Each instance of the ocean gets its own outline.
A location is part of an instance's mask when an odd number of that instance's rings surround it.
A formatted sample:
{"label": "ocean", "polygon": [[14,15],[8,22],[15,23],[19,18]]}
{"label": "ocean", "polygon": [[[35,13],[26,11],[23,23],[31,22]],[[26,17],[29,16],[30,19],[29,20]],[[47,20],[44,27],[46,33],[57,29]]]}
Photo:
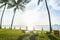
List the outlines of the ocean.
{"label": "ocean", "polygon": [[[50,28],[49,25],[36,25],[37,26],[31,27],[34,28],[35,30],[42,30],[43,27],[43,30],[50,30]],[[13,30],[15,28],[15,29],[20,29],[21,26],[21,30],[26,30],[26,27],[29,28],[28,26],[25,26],[25,25],[15,25],[12,27]],[[60,30],[60,25],[52,25],[52,30]],[[10,28],[10,25],[2,25],[2,28],[6,28],[6,29],[9,29]],[[29,29],[28,30],[29,30]]]}

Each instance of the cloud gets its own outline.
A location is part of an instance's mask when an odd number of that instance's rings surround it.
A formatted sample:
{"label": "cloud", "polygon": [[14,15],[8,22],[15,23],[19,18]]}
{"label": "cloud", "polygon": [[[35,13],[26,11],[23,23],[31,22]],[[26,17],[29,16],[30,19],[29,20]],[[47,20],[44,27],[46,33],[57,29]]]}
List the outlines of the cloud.
{"label": "cloud", "polygon": [[23,21],[28,24],[32,24],[37,21],[38,21],[39,17],[39,13],[33,10],[34,11],[30,10],[27,10],[29,11],[25,11],[25,13],[22,18],[23,18]]}
{"label": "cloud", "polygon": [[[41,2],[39,6],[37,6],[37,2],[38,0],[32,0],[31,2],[26,5],[26,10],[25,10],[24,14],[21,15],[20,12],[17,11],[16,13],[16,15],[14,20],[14,24],[18,24],[19,25],[19,24],[24,24],[24,21],[28,25],[28,24],[34,24],[35,22],[36,24],[48,24],[48,22],[49,20],[48,20],[48,14],[45,6],[45,3],[44,3],[45,1]],[[60,8],[59,5],[58,5],[59,3],[56,0],[48,0],[48,5],[51,6],[53,9],[55,9],[55,10],[60,10]],[[6,23],[6,24],[9,24],[12,16],[9,16],[13,14],[6,14],[10,12],[6,12],[6,13],[3,19],[4,20],[3,23],[5,24]],[[7,19],[10,20],[7,22]],[[10,10],[11,11],[12,9]],[[9,17],[11,17],[9,18]],[[8,10],[7,11],[8,11]],[[12,12],[13,13],[13,12]],[[8,17],[7,17],[8,16]],[[53,17],[52,17],[53,18]],[[56,17],[55,17],[56,18]],[[57,19],[58,20],[58,19]],[[6,21],[5,20],[6,20]],[[60,22],[60,21],[59,22]],[[54,23],[55,23],[55,22]],[[56,23],[57,23],[57,22]]]}
{"label": "cloud", "polygon": [[56,10],[60,10],[60,6],[59,3],[60,5],[60,0],[48,0],[48,5],[52,7],[52,8]]}
{"label": "cloud", "polygon": [[39,7],[41,7],[42,5],[43,0],[41,3],[40,1],[40,5],[38,6],[38,2],[38,0],[31,0],[31,2],[26,5],[26,9],[28,10],[29,9],[30,10],[38,8],[37,7],[37,6]]}

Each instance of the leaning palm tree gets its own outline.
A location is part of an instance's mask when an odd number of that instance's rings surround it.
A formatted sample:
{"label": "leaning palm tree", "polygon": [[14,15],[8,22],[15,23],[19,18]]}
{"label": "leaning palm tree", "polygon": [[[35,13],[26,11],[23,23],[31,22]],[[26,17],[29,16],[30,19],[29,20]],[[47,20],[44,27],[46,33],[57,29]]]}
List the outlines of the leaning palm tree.
{"label": "leaning palm tree", "polygon": [[8,0],[0,0],[0,4],[2,4],[0,7],[0,8],[4,7],[1,18],[0,23],[0,30],[2,26],[2,21],[5,10],[6,8],[7,3],[8,5]]}
{"label": "leaning palm tree", "polygon": [[[45,0],[45,3],[48,14],[49,20],[50,32],[51,34],[52,30],[51,21],[50,15],[50,12],[47,4],[47,0]],[[38,0],[38,6],[40,2],[41,1],[43,0]]]}
{"label": "leaning palm tree", "polygon": [[[51,34],[52,30],[51,21],[50,15],[50,12],[47,4],[47,0],[45,0],[46,7],[48,14],[49,20],[50,32]],[[38,6],[40,2],[41,1],[43,0],[38,0]]]}
{"label": "leaning palm tree", "polygon": [[50,32],[51,33],[52,32],[52,28],[51,21],[50,12],[48,7],[47,0],[45,0],[46,7],[48,14],[49,20]]}
{"label": "leaning palm tree", "polygon": [[14,1],[16,0],[11,0],[12,4],[8,5],[8,8],[10,8],[14,7],[14,12],[11,23],[11,30],[12,28],[14,19],[16,12],[17,9],[19,9],[23,10],[25,7],[25,5],[23,4],[29,3],[25,0],[20,0]]}

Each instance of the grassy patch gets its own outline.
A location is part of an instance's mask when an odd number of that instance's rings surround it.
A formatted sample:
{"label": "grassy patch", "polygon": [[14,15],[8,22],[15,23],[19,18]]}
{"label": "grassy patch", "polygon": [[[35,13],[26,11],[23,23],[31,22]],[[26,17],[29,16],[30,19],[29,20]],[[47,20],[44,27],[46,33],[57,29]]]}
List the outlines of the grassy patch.
{"label": "grassy patch", "polygon": [[17,39],[20,35],[24,35],[23,34],[20,30],[14,30],[4,29],[0,29],[0,40],[17,40]]}
{"label": "grassy patch", "polygon": [[36,31],[36,33],[32,32],[34,31],[28,33],[24,33],[20,30],[16,30],[4,29],[0,29],[0,40],[60,40],[60,37],[53,34],[53,33],[48,35],[44,33],[47,31]]}

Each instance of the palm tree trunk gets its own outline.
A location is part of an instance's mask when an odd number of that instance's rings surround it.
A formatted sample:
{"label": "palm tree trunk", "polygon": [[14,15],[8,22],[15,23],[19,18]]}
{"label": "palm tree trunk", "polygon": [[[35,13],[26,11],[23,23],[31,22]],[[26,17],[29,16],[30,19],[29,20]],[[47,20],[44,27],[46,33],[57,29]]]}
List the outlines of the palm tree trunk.
{"label": "palm tree trunk", "polygon": [[14,11],[14,12],[11,24],[11,28],[9,29],[12,29],[14,19],[16,11]]}
{"label": "palm tree trunk", "polygon": [[52,30],[51,21],[49,9],[47,4],[47,0],[45,0],[45,2],[48,14],[49,20],[50,32],[51,34]]}
{"label": "palm tree trunk", "polygon": [[27,32],[28,28],[26,25],[26,30]]}
{"label": "palm tree trunk", "polygon": [[6,3],[5,5],[2,13],[0,25],[0,30],[2,26],[2,21],[5,10],[6,6]]}
{"label": "palm tree trunk", "polygon": [[40,2],[40,1],[41,0],[38,0],[38,6]]}

